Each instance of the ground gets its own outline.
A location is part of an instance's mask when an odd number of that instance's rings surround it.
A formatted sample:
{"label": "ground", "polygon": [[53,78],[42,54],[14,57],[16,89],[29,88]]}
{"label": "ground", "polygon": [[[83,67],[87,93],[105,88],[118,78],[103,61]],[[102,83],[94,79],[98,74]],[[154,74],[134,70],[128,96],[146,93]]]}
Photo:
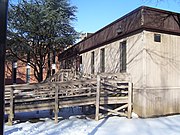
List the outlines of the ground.
{"label": "ground", "polygon": [[59,123],[55,124],[53,119],[49,116],[49,111],[45,111],[26,113],[20,113],[15,115],[17,119],[13,125],[14,126],[9,126],[5,125],[5,135],[180,135],[180,115],[176,115],[164,117],[154,118],[143,119],[139,118],[133,113],[133,119],[128,119],[125,117],[112,116],[96,121],[83,115],[78,115],[81,113],[81,109],[78,108],[74,109],[69,108],[61,111],[63,115],[59,117]]}

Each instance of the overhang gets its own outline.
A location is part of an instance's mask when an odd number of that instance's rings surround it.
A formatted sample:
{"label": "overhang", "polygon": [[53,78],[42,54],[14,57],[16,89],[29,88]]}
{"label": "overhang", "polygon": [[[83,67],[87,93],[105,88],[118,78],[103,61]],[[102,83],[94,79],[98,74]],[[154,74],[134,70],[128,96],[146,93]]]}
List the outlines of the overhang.
{"label": "overhang", "polygon": [[145,30],[157,32],[161,32],[171,34],[180,35],[180,26],[179,28],[180,22],[180,14],[178,13],[163,10],[144,6],[142,6],[129,13],[115,21],[101,29],[96,32],[87,38],[74,45],[70,48],[61,53],[58,57],[59,57],[59,61],[72,57],[78,54],[82,54],[83,53],[99,47],[118,40],[129,36],[142,31],[143,30]]}

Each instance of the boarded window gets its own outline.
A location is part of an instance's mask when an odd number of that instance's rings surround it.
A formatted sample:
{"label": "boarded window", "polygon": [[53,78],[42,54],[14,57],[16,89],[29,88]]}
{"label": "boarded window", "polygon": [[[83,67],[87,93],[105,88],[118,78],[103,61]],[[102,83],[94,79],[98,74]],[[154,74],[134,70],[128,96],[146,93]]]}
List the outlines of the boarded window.
{"label": "boarded window", "polygon": [[122,42],[120,44],[120,72],[126,72],[126,54],[127,56],[126,51],[126,41]]}
{"label": "boarded window", "polygon": [[101,73],[105,72],[105,49],[103,47],[100,51],[100,71]]}
{"label": "boarded window", "polygon": [[161,35],[159,34],[154,34],[154,41],[157,42],[161,42]]}
{"label": "boarded window", "polygon": [[94,61],[95,54],[94,56],[94,52],[95,51],[91,52],[91,74],[94,74],[95,67],[94,63],[95,65],[95,59]]}

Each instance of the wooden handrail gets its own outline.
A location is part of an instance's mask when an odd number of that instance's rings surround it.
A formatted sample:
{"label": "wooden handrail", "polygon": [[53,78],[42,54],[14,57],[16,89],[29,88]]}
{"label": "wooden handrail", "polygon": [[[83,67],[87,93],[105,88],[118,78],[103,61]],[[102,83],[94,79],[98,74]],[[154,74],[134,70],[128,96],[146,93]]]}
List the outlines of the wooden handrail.
{"label": "wooden handrail", "polygon": [[[55,122],[58,122],[58,117],[59,107],[66,106],[83,105],[83,101],[87,101],[84,105],[94,104],[96,108],[95,114],[95,118],[97,121],[100,117],[99,113],[99,109],[103,109],[110,112],[108,114],[117,112],[117,114],[123,114],[119,111],[127,107],[127,115],[125,112],[124,115],[131,119],[132,105],[132,83],[130,79],[127,74],[105,74],[100,74],[90,79],[88,78],[79,78],[79,80],[70,80],[62,82],[62,81],[33,84],[15,85],[9,85],[5,87],[5,97],[6,113],[9,108],[8,115],[8,121],[11,126],[14,117],[14,113],[19,107],[18,111],[35,110],[46,109],[44,108],[54,109],[55,117]],[[123,102],[124,106],[117,108],[113,110],[107,107],[103,107],[102,104],[111,104],[109,103],[119,104]],[[65,105],[66,102],[67,104],[69,100],[69,104]],[[63,105],[60,103],[65,103],[63,104]],[[88,101],[89,98],[89,103]],[[15,106],[15,111],[14,109]]]}

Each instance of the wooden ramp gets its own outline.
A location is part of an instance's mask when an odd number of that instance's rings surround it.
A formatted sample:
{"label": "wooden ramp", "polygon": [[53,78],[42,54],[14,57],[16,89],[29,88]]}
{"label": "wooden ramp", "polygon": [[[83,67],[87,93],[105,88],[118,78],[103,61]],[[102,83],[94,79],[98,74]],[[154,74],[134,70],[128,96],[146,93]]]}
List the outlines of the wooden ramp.
{"label": "wooden ramp", "polygon": [[[132,84],[128,74],[101,74],[96,76],[86,77],[72,77],[71,79],[67,79],[67,75],[63,72],[60,76],[56,76],[50,79],[46,82],[42,83],[27,85],[29,84],[19,85],[9,85],[5,87],[5,113],[8,114],[8,121],[9,125],[12,125],[14,114],[18,112],[25,112],[41,110],[54,110],[55,116],[55,122],[58,122],[58,113],[60,108],[77,106],[81,106],[94,105],[96,109],[95,118],[97,121],[101,117],[100,110],[103,110],[107,112],[107,115],[112,114],[124,116],[131,118],[132,106]],[[62,79],[56,79],[60,77]],[[66,78],[65,82],[63,78]]]}

